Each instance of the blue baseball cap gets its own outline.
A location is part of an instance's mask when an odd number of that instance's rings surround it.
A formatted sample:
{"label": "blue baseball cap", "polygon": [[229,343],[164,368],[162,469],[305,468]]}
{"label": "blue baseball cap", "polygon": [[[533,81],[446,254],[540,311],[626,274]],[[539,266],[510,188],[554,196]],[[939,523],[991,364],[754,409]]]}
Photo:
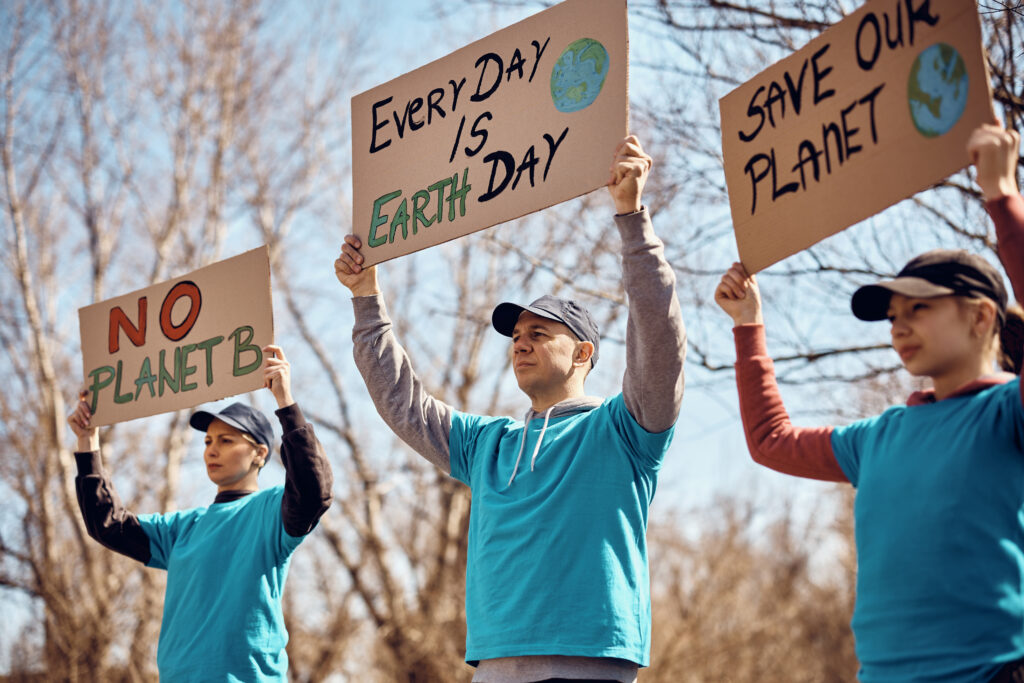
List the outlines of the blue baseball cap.
{"label": "blue baseball cap", "polygon": [[202,432],[206,432],[211,422],[216,419],[252,436],[258,443],[268,447],[268,458],[272,449],[274,436],[271,424],[267,417],[261,412],[241,403],[232,403],[218,413],[213,413],[206,411],[198,411],[192,414],[189,419],[190,426]]}
{"label": "blue baseball cap", "polygon": [[508,302],[500,303],[492,313],[492,326],[502,335],[511,337],[516,323],[522,312],[527,311],[544,318],[565,324],[576,336],[581,341],[587,341],[593,343],[594,351],[590,361],[592,366],[596,364],[600,336],[598,328],[588,311],[574,300],[558,298],[552,295],[545,295],[525,306]]}

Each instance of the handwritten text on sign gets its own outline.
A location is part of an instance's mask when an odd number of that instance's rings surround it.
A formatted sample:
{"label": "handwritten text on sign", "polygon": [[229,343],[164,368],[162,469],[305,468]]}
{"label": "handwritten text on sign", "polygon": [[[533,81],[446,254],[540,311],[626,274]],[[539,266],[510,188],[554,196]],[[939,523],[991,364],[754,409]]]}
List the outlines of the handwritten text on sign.
{"label": "handwritten text on sign", "polygon": [[605,185],[609,158],[627,128],[627,36],[625,0],[568,0],[414,71],[353,98],[353,232],[361,238],[367,265],[434,245],[552,205]]}
{"label": "handwritten text on sign", "polygon": [[937,182],[968,164],[964,144],[976,125],[994,120],[980,41],[980,27],[975,0],[872,0],[798,51],[733,91],[720,101],[725,168],[731,209],[741,259],[751,273],[801,250]]}
{"label": "handwritten text on sign", "polygon": [[264,246],[163,283],[79,309],[85,379],[85,388],[89,390],[94,425],[103,425],[192,406],[262,387],[262,346],[273,342],[273,329],[268,251]]}

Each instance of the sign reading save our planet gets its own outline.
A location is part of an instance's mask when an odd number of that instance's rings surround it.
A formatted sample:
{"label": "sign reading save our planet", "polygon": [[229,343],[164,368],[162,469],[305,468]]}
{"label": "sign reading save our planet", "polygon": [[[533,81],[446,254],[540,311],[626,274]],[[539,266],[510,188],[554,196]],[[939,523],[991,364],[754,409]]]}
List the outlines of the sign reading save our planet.
{"label": "sign reading save our planet", "polygon": [[968,165],[965,143],[975,126],[995,120],[981,42],[980,24],[975,0],[870,0],[854,13],[833,26],[799,50],[720,99],[723,153],[732,217],[741,260],[751,273],[762,269],[931,186]]}
{"label": "sign reading save our planet", "polygon": [[625,0],[568,0],[352,99],[353,195],[353,233],[360,237],[367,266],[420,250],[579,196],[607,184],[611,154],[628,129],[627,79],[628,44]]}

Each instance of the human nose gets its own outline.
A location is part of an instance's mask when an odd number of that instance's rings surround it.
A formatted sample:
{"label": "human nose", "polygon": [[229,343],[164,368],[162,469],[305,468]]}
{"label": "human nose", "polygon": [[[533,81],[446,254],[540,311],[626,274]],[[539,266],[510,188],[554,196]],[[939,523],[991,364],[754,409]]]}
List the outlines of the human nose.
{"label": "human nose", "polygon": [[904,319],[899,316],[894,316],[891,322],[890,331],[891,337],[895,339],[904,336],[909,333],[909,328]]}
{"label": "human nose", "polygon": [[513,341],[513,353],[516,354],[527,351],[528,347],[527,341],[525,335],[519,337]]}

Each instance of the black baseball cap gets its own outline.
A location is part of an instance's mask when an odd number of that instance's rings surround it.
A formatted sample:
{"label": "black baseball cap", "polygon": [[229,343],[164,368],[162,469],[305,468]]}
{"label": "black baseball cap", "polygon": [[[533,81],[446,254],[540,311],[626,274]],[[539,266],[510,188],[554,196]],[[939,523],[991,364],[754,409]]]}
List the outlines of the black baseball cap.
{"label": "black baseball cap", "polygon": [[492,312],[492,325],[502,335],[511,337],[516,323],[522,311],[528,311],[538,316],[565,324],[576,336],[581,341],[587,341],[593,344],[594,350],[591,360],[592,367],[598,358],[599,334],[598,328],[587,310],[575,301],[570,299],[564,299],[550,295],[545,295],[525,306],[508,302],[500,303]]}
{"label": "black baseball cap", "polygon": [[206,411],[198,411],[192,414],[189,419],[190,426],[202,432],[206,432],[211,422],[216,419],[252,436],[258,443],[268,447],[268,458],[271,451],[274,437],[271,424],[267,417],[261,412],[241,403],[232,403],[218,413],[213,413]]}
{"label": "black baseball cap", "polygon": [[866,321],[884,320],[887,316],[890,299],[893,293],[916,298],[930,298],[948,295],[955,295],[976,298],[985,297],[995,301],[1000,321],[1004,323],[1008,298],[1001,274],[984,258],[963,250],[935,249],[919,255],[906,264],[894,279],[860,287],[854,294],[851,301],[851,307],[855,316]]}

